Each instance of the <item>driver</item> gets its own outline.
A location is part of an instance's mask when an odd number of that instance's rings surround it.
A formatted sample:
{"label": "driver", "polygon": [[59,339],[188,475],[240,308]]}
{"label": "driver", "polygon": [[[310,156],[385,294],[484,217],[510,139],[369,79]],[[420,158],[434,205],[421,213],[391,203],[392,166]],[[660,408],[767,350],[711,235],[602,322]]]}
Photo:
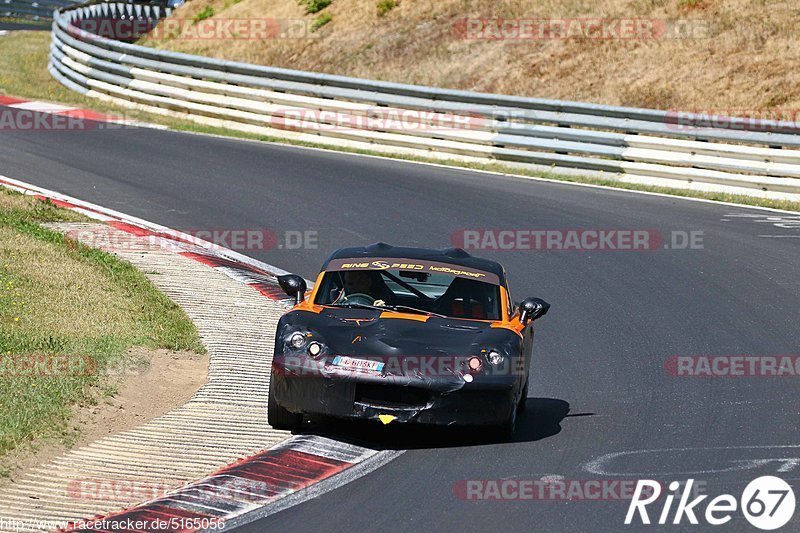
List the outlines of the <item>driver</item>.
{"label": "driver", "polygon": [[368,296],[377,302],[382,301],[383,305],[389,304],[391,299],[391,292],[381,278],[380,273],[374,271],[360,270],[358,271],[349,271],[345,272],[343,277],[344,285],[344,291],[339,299],[346,295],[363,294]]}

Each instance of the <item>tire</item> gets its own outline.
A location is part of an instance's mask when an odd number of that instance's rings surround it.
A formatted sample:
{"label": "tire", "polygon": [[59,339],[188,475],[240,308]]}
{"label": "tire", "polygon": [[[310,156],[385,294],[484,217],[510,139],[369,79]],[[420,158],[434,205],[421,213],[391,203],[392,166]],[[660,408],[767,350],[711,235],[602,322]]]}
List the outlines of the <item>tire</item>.
{"label": "tire", "polygon": [[497,427],[498,433],[498,437],[504,441],[508,441],[512,440],[516,430],[517,412],[518,408],[514,408],[506,421]]}
{"label": "tire", "polygon": [[269,425],[276,429],[292,431],[298,429],[302,422],[303,418],[302,414],[298,414],[292,413],[279,405],[275,399],[271,387],[268,394],[268,408],[267,417]]}
{"label": "tire", "polygon": [[525,383],[524,387],[523,387],[517,408],[518,412],[525,412],[527,405],[527,398],[529,387],[529,377]]}
{"label": "tire", "polygon": [[505,442],[512,440],[516,430],[517,412],[517,407],[512,409],[510,414],[506,420],[498,424],[494,424],[489,426],[484,426],[484,433],[488,439],[492,440],[492,441]]}

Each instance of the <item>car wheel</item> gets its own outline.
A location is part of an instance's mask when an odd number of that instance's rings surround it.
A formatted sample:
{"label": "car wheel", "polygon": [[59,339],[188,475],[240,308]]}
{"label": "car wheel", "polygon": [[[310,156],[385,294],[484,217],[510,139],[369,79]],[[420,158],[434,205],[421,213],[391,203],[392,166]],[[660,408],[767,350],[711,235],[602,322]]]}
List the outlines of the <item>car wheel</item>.
{"label": "car wheel", "polygon": [[521,393],[521,394],[517,408],[519,412],[525,412],[527,405],[527,400],[529,385],[529,377],[526,381]]}
{"label": "car wheel", "polygon": [[268,394],[268,409],[267,416],[269,425],[276,429],[285,430],[296,430],[301,424],[303,418],[301,414],[292,413],[279,405],[275,399],[271,387]]}
{"label": "car wheel", "polygon": [[514,408],[507,419],[500,423],[485,427],[484,431],[487,438],[493,441],[508,441],[512,439],[516,429],[517,413],[517,409]]}
{"label": "car wheel", "polygon": [[513,437],[516,430],[517,412],[517,408],[511,410],[511,414],[505,422],[498,427],[499,433],[499,437],[506,441],[511,440]]}

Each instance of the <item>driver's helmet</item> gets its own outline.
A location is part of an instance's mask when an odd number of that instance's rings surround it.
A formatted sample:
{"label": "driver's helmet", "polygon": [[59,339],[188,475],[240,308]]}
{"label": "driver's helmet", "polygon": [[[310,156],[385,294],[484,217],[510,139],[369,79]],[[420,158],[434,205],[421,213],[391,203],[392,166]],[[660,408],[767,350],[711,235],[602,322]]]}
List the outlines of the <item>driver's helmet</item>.
{"label": "driver's helmet", "polygon": [[[388,304],[393,298],[393,294],[386,284],[380,272],[372,270],[359,270],[345,273],[343,277],[344,286],[340,298],[354,294],[364,294],[376,300],[380,300]],[[357,280],[356,283],[348,284],[347,275],[350,275]]]}

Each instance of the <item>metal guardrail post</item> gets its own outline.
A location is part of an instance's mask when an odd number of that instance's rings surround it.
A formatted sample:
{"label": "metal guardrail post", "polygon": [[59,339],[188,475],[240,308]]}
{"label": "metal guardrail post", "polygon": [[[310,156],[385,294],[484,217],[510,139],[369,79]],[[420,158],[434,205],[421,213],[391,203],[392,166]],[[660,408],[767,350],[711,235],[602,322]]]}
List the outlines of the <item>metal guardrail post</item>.
{"label": "metal guardrail post", "polygon": [[[140,18],[158,20],[172,12],[159,6],[122,3],[102,3],[61,8],[54,14],[49,72],[71,89],[124,102],[129,100],[158,112],[177,111],[196,121],[215,121],[232,128],[263,131],[277,136],[293,134],[330,143],[349,142],[362,146],[409,149],[421,153],[453,154],[478,160],[495,160],[727,185],[800,194],[800,130],[792,123],[760,121],[759,130],[714,128],[681,128],[673,112],[452,90],[322,74],[215,59],[147,47],[95,35],[79,28],[80,21],[93,18]],[[418,128],[391,130],[357,118],[395,111],[410,114]],[[470,117],[469,127],[428,128],[425,121],[450,115]],[[293,112],[305,113],[303,123],[295,128],[285,127]],[[680,117],[691,125],[702,121],[704,117],[687,113]]]}

